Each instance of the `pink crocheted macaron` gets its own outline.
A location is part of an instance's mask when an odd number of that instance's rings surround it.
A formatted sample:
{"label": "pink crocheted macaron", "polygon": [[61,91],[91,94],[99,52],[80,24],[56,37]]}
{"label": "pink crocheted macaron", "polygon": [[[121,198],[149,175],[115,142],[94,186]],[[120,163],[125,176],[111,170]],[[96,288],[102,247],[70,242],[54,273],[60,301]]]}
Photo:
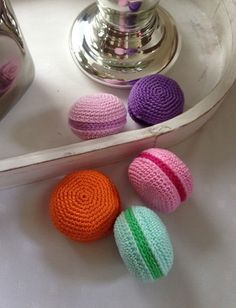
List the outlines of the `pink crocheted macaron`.
{"label": "pink crocheted macaron", "polygon": [[130,182],[136,191],[145,203],[156,211],[168,213],[175,211],[182,202],[186,201],[192,192],[193,188],[193,181],[191,173],[187,166],[174,154],[168,150],[153,148],[144,151],[130,164],[128,172]]}
{"label": "pink crocheted macaron", "polygon": [[124,127],[126,123],[127,112],[123,103],[119,99],[119,98],[111,94],[101,93],[101,94],[86,96],[80,98],[71,108],[69,112],[69,125],[74,134],[78,136],[83,139],[90,139],[97,138],[114,134],[120,132]]}

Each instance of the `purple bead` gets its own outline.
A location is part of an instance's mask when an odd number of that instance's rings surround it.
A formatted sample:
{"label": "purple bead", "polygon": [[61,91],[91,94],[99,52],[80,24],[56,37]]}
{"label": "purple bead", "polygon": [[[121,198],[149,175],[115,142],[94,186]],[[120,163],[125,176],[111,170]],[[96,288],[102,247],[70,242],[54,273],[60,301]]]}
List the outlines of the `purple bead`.
{"label": "purple bead", "polygon": [[137,54],[138,53],[138,49],[134,48],[128,48],[127,51],[127,55],[131,56]]}
{"label": "purple bead", "polygon": [[142,5],[142,1],[139,1],[131,2],[129,0],[129,4],[128,4],[130,11],[135,12],[137,12],[141,6]]}
{"label": "purple bead", "polygon": [[184,95],[180,87],[177,82],[172,79],[165,76],[159,74],[155,74],[147,77],[145,77],[136,82],[131,90],[128,101],[128,110],[131,117],[134,121],[142,125],[148,126],[160,123],[168,120],[175,117],[183,112],[184,102]]}

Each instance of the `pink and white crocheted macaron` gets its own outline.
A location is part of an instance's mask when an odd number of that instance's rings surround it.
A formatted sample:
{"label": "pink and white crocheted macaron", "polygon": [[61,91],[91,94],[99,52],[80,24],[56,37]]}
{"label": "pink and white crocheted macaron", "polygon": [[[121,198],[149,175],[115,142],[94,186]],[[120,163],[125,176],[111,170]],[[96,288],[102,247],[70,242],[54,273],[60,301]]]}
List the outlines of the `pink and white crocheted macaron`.
{"label": "pink and white crocheted macaron", "polygon": [[193,181],[191,173],[187,166],[173,153],[167,150],[163,149],[152,148],[144,151],[137,157],[132,162],[129,167],[128,173],[130,182],[136,191],[145,203],[156,211],[168,213],[175,211],[182,202],[186,201],[191,194],[193,189]]}
{"label": "pink and white crocheted macaron", "polygon": [[69,125],[74,134],[78,136],[82,139],[90,139],[102,137],[114,134],[120,132],[124,127],[126,123],[127,112],[123,103],[119,99],[119,98],[113,95],[105,93],[81,97],[71,108],[69,112]]}

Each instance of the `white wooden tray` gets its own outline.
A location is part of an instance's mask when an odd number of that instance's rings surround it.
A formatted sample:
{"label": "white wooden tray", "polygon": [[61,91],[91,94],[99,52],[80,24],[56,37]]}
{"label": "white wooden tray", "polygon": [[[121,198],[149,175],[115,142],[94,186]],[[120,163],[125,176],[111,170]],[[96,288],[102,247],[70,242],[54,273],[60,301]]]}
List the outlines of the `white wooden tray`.
{"label": "white wooden tray", "polygon": [[126,101],[128,96],[128,91],[108,88],[95,83],[79,72],[70,55],[68,44],[68,38],[71,25],[78,12],[92,1],[79,0],[61,0],[29,1],[13,0],[12,3],[35,62],[36,70],[36,79],[27,93],[8,115],[0,123],[0,188],[23,184],[62,174],[77,168],[94,167],[111,163],[135,154],[144,148],[156,146],[167,147],[181,141],[202,126],[215,112],[232,86],[236,78],[236,0],[184,0],[180,1],[170,0],[160,1],[161,5],[170,11],[176,20],[183,39],[183,44],[179,59],[168,75],[176,79],[184,89],[186,100],[185,113],[167,122],[144,129],[129,121],[124,132],[117,135],[91,141],[81,142],[71,133],[67,125],[67,113],[70,106],[80,95],[106,91],[117,95]]}

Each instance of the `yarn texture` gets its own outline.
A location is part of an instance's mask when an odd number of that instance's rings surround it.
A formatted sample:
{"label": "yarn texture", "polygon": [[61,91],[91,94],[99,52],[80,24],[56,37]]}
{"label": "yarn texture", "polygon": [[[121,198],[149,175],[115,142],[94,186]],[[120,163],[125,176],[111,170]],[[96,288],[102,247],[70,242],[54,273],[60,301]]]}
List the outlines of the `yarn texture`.
{"label": "yarn texture", "polygon": [[90,139],[102,137],[120,132],[124,127],[126,123],[127,112],[123,103],[119,99],[119,98],[111,94],[101,93],[101,94],[86,96],[80,98],[71,108],[69,112],[69,125],[72,131],[78,136],[83,139]]}
{"label": "yarn texture", "polygon": [[97,171],[91,170],[84,170],[69,174],[57,185],[52,194],[50,201],[50,213],[51,219],[56,228],[62,233],[73,240],[85,242],[96,240],[105,236],[111,231],[116,218],[119,214],[121,209],[119,195],[117,189],[108,177]]}
{"label": "yarn texture", "polygon": [[154,281],[168,274],[173,264],[173,260],[174,258],[172,246],[169,236],[165,227],[161,220],[154,212],[147,208],[139,206],[136,206],[123,211],[117,219],[114,226],[114,234],[116,243],[120,254],[129,271],[140,280],[145,281]]}
{"label": "yarn texture", "polygon": [[193,179],[190,171],[186,165],[173,153],[167,150],[153,148],[142,152],[138,157],[133,160],[129,167],[128,173],[130,182],[138,194],[144,202],[156,211],[168,213],[175,211],[182,202],[186,201],[191,194],[193,189]]}
{"label": "yarn texture", "polygon": [[128,111],[132,119],[138,123],[147,126],[157,124],[163,122],[172,118],[182,113],[184,105],[184,95],[180,87],[177,82],[172,79],[165,76],[158,74],[145,77],[136,82],[131,90],[128,100]]}

